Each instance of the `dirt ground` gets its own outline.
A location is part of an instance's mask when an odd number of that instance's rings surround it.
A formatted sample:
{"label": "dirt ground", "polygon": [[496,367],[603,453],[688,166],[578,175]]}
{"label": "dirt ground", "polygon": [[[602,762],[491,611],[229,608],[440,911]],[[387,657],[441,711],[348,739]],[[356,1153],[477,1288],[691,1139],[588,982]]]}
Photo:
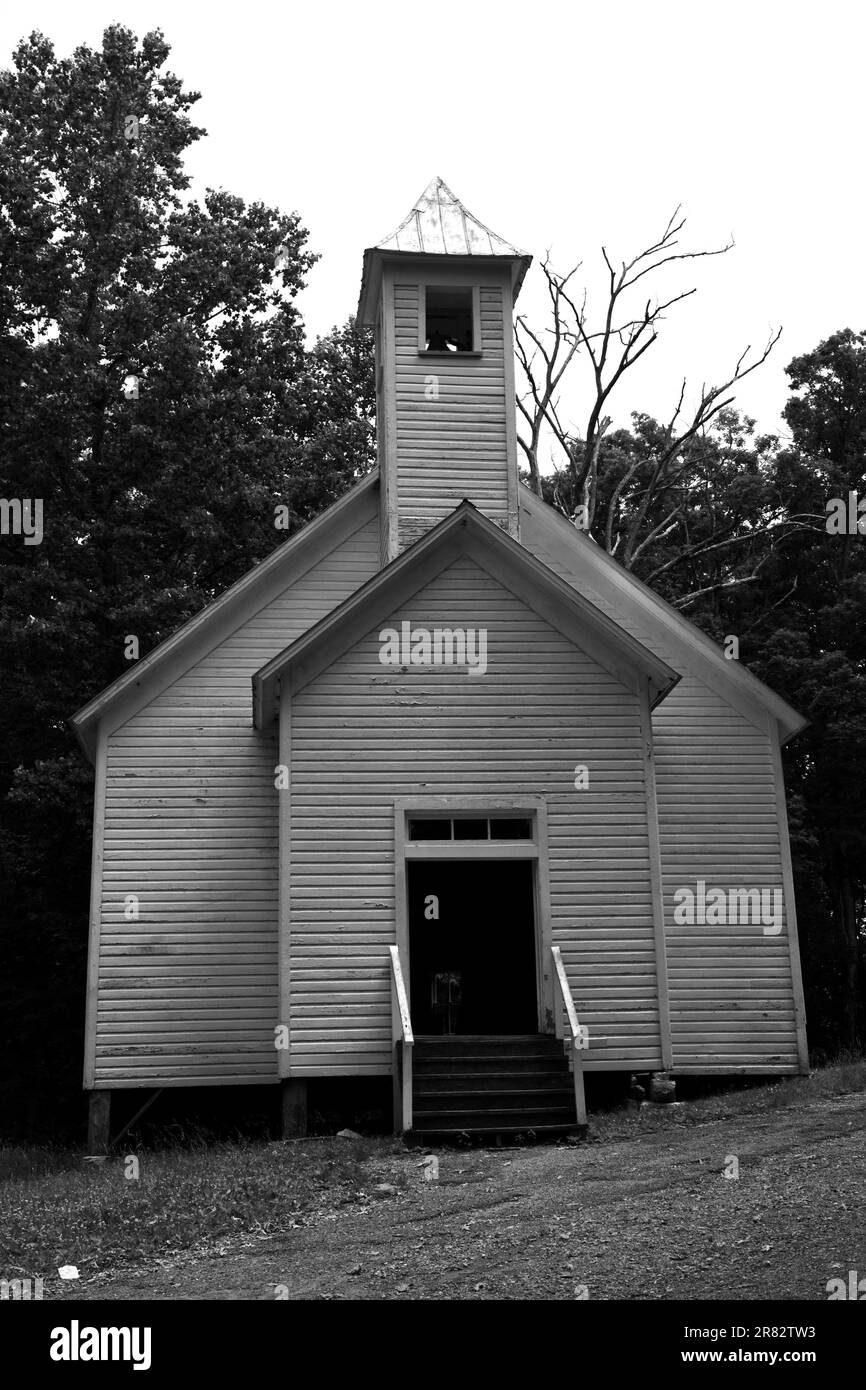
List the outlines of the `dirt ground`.
{"label": "dirt ground", "polygon": [[[654,1299],[827,1300],[826,1281],[854,1270],[866,1277],[866,1100],[862,1093],[834,1097],[803,1106],[695,1125],[680,1123],[681,1111],[635,1119],[635,1135],[628,1140],[481,1150],[439,1150],[439,1182],[424,1181],[423,1154],[396,1144],[370,1166],[369,1198],[334,1209],[326,1204],[290,1231],[264,1238],[251,1236],[72,1284],[52,1280],[47,1299],[206,1300],[575,1299]],[[725,1178],[733,1156],[738,1160],[739,1178]]]}

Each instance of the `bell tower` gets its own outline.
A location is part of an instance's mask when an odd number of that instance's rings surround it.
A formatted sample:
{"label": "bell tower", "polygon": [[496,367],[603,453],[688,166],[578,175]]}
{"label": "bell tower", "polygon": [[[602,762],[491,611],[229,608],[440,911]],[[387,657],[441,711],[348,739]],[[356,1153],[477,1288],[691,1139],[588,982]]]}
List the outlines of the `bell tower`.
{"label": "bell tower", "polygon": [[438,177],[433,179],[396,231],[365,252],[358,320],[375,328],[377,425],[381,507],[381,564],[387,564],[466,499],[513,536],[517,535],[517,456],[512,316],[513,306],[531,259],[481,224]]}

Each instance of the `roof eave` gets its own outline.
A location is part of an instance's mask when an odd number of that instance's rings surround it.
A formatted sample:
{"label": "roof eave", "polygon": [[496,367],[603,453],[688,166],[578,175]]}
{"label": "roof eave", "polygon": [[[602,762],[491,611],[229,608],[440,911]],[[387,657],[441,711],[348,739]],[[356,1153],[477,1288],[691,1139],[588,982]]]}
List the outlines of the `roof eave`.
{"label": "roof eave", "polygon": [[279,546],[220,595],[195,614],[130,669],[108,685],[94,698],[75,712],[68,721],[90,762],[95,761],[99,722],[112,706],[137,684],[146,677],[213,618],[214,613],[239,598],[250,589],[266,582],[268,576],[284,562],[289,554],[301,552],[341,513],[346,511],[361,496],[378,482],[378,469],[374,468],[335,502]]}
{"label": "roof eave", "polygon": [[[574,543],[589,547],[599,563],[615,571],[621,580],[649,598],[669,623],[674,621],[684,640],[689,639],[696,647],[724,663],[723,654],[712,640],[646,584],[621,566],[586,534],[573,528],[559,512],[524,484],[519,490],[519,504],[531,509],[537,503],[542,514],[555,521],[568,532]],[[782,747],[811,723],[745,666],[740,664],[733,666],[724,662],[730,676],[737,672],[755,700],[761,704],[777,721]]]}
{"label": "roof eave", "polygon": [[356,318],[360,324],[371,327],[375,325],[381,285],[383,267],[389,263],[399,264],[411,261],[439,265],[452,265],[470,269],[474,264],[496,264],[509,263],[511,271],[512,305],[515,303],[532,260],[532,256],[528,254],[513,255],[437,253],[371,247],[364,250],[362,281]]}
{"label": "roof eave", "polygon": [[787,706],[787,702],[783,702],[793,717],[788,725],[783,725],[781,718],[777,717],[780,734],[780,743],[783,747],[794,738],[800,735],[804,730],[810,726],[811,721],[797,714],[793,707]]}

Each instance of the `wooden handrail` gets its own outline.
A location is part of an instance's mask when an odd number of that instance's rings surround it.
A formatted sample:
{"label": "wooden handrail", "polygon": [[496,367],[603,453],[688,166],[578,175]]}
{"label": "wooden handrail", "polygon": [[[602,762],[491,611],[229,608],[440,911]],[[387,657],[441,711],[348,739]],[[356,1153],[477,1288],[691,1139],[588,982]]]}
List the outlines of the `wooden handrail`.
{"label": "wooden handrail", "polygon": [[394,1052],[394,1120],[396,1132],[402,1133],[412,1129],[412,1051],[414,1039],[411,1021],[408,996],[398,947],[390,944],[392,1036]]}
{"label": "wooden handrail", "polygon": [[554,977],[565,1013],[569,1035],[567,1045],[573,1070],[577,1122],[581,1125],[587,1124],[582,1054],[588,1047],[588,1029],[584,1026],[580,1025],[559,946],[555,945],[550,948],[554,966]]}

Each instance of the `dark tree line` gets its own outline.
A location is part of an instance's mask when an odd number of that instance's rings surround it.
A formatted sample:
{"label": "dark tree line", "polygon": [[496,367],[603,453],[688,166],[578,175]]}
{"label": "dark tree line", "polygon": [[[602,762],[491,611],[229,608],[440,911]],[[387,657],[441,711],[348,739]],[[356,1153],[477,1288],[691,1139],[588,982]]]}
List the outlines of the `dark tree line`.
{"label": "dark tree line", "polygon": [[[69,714],[127,669],[125,637],[137,636],[142,656],[286,538],[273,524],[281,507],[294,531],[343,493],[374,461],[374,390],[371,338],[350,321],[308,349],[296,298],[316,260],[299,217],[212,189],[198,202],[188,195],[183,152],[202,135],[189,116],[197,98],[164,68],[169,49],[159,32],[141,40],[114,25],[98,51],[82,47],[66,60],[38,33],[18,46],[11,70],[0,74],[0,496],[44,499],[43,544],[26,546],[19,535],[0,539],[0,863],[4,909],[0,930],[0,1096],[7,1132],[66,1132],[79,1122],[93,777],[69,730]],[[828,535],[824,522],[826,499],[864,486],[866,335],[845,331],[791,364],[790,444],[763,435],[735,413],[725,392],[747,368],[742,361],[692,431],[636,416],[630,430],[613,430],[600,405],[589,434],[559,426],[566,467],[546,476],[536,444],[533,484],[572,518],[584,504],[593,537],[715,637],[739,634],[742,659],[813,722],[785,754],[811,1042],[824,1054],[863,1044],[864,817],[866,580],[862,537]],[[641,331],[652,337],[653,306]],[[641,315],[620,332],[640,331]]]}
{"label": "dark tree line", "polygon": [[0,862],[4,907],[0,941],[0,1102],[6,1119],[37,1125],[79,1117],[93,776],[68,727],[72,712],[127,669],[125,637],[134,635],[142,656],[338,496],[374,462],[374,394],[370,335],[350,322],[307,349],[296,298],[316,260],[299,217],[211,189],[200,202],[188,197],[182,154],[202,134],[189,117],[197,97],[164,68],[169,49],[159,32],[140,41],[118,25],[107,30],[100,51],[82,47],[66,60],[38,33],[18,46],[11,70],[0,74],[0,496],[43,500],[43,539],[38,546],[10,534],[0,539],[0,725]]}
{"label": "dark tree line", "polygon": [[[866,534],[828,533],[828,501],[866,495],[866,335],[845,329],[787,367],[793,393],[784,413],[792,440],[755,435],[754,423],[728,408],[680,451],[672,486],[653,484],[657,454],[665,447],[666,427],[646,416],[634,416],[632,429],[608,432],[597,459],[598,506],[592,537],[605,547],[607,503],[625,476],[630,477],[618,504],[621,529],[625,532],[648,487],[657,486],[653,503],[641,520],[640,541],[631,569],[721,645],[729,634],[739,638],[739,658],[811,722],[785,749],[784,758],[810,1046],[814,1057],[836,1056],[841,1049],[860,1052],[866,1044]],[[542,493],[570,517],[577,511],[568,472],[541,476]],[[575,438],[572,448],[579,463],[583,441]],[[676,527],[662,524],[676,507]]]}
{"label": "dark tree line", "polygon": [[[631,430],[613,430],[608,408],[619,384],[656,341],[659,324],[676,305],[696,291],[671,286],[669,275],[707,256],[727,254],[732,244],[708,251],[682,248],[684,220],[678,208],[655,243],[619,262],[602,247],[607,291],[598,307],[574,287],[578,266],[564,274],[541,262],[549,300],[548,323],[534,327],[518,317],[515,337],[522,379],[517,408],[528,482],[613,556],[719,641],[732,634],[740,638],[740,658],[812,722],[784,751],[811,1046],[819,1056],[866,1046],[866,822],[866,689],[863,657],[866,638],[866,535],[829,524],[828,508],[854,516],[866,489],[866,334],[843,330],[787,366],[792,394],[784,413],[791,439],[762,435],[733,409],[736,384],[762,365],[780,338],[776,331],[757,352],[747,346],[722,382],[702,386],[688,411],[685,380],[671,411],[659,421],[635,414]],[[582,370],[586,412],[581,428],[564,417],[563,387],[574,388]],[[554,473],[542,473],[547,450]]]}

